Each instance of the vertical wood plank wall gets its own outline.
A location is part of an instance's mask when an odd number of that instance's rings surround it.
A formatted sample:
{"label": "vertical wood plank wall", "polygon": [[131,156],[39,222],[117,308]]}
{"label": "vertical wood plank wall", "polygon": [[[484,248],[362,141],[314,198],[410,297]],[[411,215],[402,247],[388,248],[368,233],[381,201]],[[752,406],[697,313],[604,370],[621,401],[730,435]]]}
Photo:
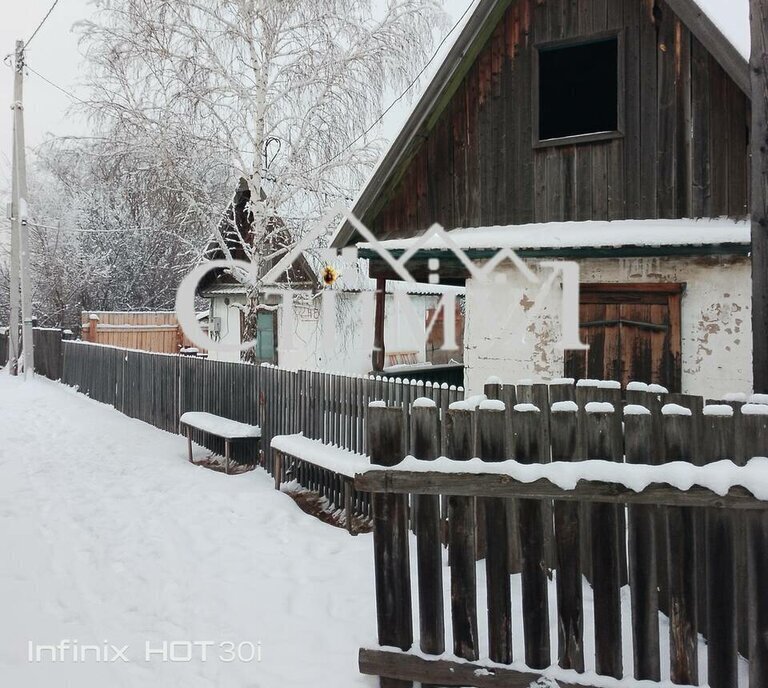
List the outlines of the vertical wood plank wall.
{"label": "vertical wood plank wall", "polygon": [[[513,0],[441,114],[422,131],[423,140],[411,161],[402,165],[364,219],[380,238],[407,236],[439,222],[448,228],[566,221],[733,216],[748,215],[748,129],[749,107],[746,96],[662,0]],[[582,38],[612,30],[623,35],[624,59],[619,86],[625,112],[623,136],[605,142],[534,148],[534,46],[553,40]]]}

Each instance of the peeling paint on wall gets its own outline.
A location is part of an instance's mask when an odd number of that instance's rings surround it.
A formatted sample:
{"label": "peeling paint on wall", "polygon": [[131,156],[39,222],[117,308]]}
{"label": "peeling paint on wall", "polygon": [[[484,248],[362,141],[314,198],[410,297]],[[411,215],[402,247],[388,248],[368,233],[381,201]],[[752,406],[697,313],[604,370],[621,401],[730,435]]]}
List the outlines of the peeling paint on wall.
{"label": "peeling paint on wall", "polygon": [[[750,392],[752,384],[751,357],[751,268],[748,258],[735,256],[707,256],[695,258],[672,257],[625,259],[589,259],[580,261],[581,283],[624,282],[670,282],[686,284],[681,306],[682,387],[684,393],[713,396],[732,391]],[[554,287],[546,304],[532,308],[536,294],[515,270],[506,267],[507,285],[481,286],[467,281],[467,315],[465,337],[465,384],[472,394],[480,391],[488,375],[497,375],[509,383],[525,378],[550,379],[562,376],[564,371],[564,355],[554,344],[560,339],[560,285]]]}

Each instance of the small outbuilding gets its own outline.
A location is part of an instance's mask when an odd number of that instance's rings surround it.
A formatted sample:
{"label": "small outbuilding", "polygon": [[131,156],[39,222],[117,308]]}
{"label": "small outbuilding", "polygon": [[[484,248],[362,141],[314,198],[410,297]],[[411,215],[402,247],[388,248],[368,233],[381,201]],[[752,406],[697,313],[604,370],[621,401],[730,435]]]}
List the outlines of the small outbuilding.
{"label": "small outbuilding", "polygon": [[[479,0],[440,68],[357,200],[352,212],[395,257],[419,246],[406,265],[413,276],[425,282],[437,272],[442,283],[466,286],[465,385],[478,391],[489,374],[510,380],[569,376],[652,382],[676,391],[698,394],[751,389],[751,278],[749,222],[749,1],[664,0]],[[543,292],[554,261],[576,261],[580,271],[579,315],[581,340],[591,346],[588,352],[560,348],[564,283],[559,277]],[[399,277],[371,246],[361,246],[372,277],[395,279]],[[333,243],[339,248],[360,243],[355,227],[347,221],[338,230]],[[419,240],[435,222],[449,230],[450,244]],[[500,259],[502,249],[512,249],[541,280],[534,282],[514,262]],[[494,268],[494,279],[484,282],[467,270],[466,259]]]}

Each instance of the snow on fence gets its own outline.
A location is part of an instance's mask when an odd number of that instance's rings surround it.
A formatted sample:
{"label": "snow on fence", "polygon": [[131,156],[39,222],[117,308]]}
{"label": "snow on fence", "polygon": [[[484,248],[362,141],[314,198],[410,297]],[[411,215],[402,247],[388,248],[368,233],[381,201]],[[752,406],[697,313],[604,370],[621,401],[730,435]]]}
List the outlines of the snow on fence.
{"label": "snow on fence", "polygon": [[[765,459],[754,459],[746,469],[737,469],[751,457],[768,455],[768,406],[738,402],[705,405],[703,400],[640,385],[625,391],[626,406],[619,386],[564,382],[552,386],[487,384],[486,395],[505,402],[473,400],[453,405],[443,417],[427,405],[411,409],[410,458],[402,458],[406,426],[401,411],[377,403],[368,412],[370,469],[356,476],[355,488],[372,493],[379,647],[360,649],[360,671],[383,677],[381,685],[405,687],[416,681],[434,685],[523,686],[548,676],[562,685],[622,686],[629,685],[708,685],[712,688],[768,686],[768,501],[761,501],[749,490],[766,499]],[[417,596],[410,591],[409,512],[416,510]],[[441,542],[447,528],[451,581],[444,581]],[[484,587],[488,615],[478,614],[478,587]],[[531,464],[562,462],[546,471]],[[484,577],[474,562],[485,557]],[[522,627],[522,639],[513,636],[512,629]],[[452,461],[438,458],[441,446]],[[619,463],[646,464],[620,469]],[[721,461],[707,469],[692,468]]]}

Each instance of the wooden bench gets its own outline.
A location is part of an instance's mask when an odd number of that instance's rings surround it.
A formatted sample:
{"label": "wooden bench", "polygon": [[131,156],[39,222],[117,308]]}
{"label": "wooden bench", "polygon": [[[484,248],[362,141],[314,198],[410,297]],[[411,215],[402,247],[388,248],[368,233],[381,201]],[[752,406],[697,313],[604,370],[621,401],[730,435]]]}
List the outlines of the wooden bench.
{"label": "wooden bench", "polygon": [[246,424],[223,417],[204,412],[186,412],[180,416],[180,423],[182,427],[186,427],[186,435],[188,440],[189,456],[189,461],[193,463],[192,446],[192,430],[197,430],[223,439],[225,444],[225,473],[229,473],[231,450],[232,441],[247,439],[261,439],[261,430],[259,426]]}
{"label": "wooden bench", "polygon": [[349,533],[355,535],[354,519],[356,515],[370,517],[370,513],[356,512],[354,482],[355,476],[370,469],[370,459],[366,456],[307,437],[302,434],[274,436],[271,441],[274,459],[274,479],[275,489],[279,491],[283,475],[284,462],[289,459],[320,470],[314,477],[315,486],[310,487],[297,475],[295,479],[304,487],[319,493],[328,499],[332,506],[343,510],[346,516],[346,526]]}

